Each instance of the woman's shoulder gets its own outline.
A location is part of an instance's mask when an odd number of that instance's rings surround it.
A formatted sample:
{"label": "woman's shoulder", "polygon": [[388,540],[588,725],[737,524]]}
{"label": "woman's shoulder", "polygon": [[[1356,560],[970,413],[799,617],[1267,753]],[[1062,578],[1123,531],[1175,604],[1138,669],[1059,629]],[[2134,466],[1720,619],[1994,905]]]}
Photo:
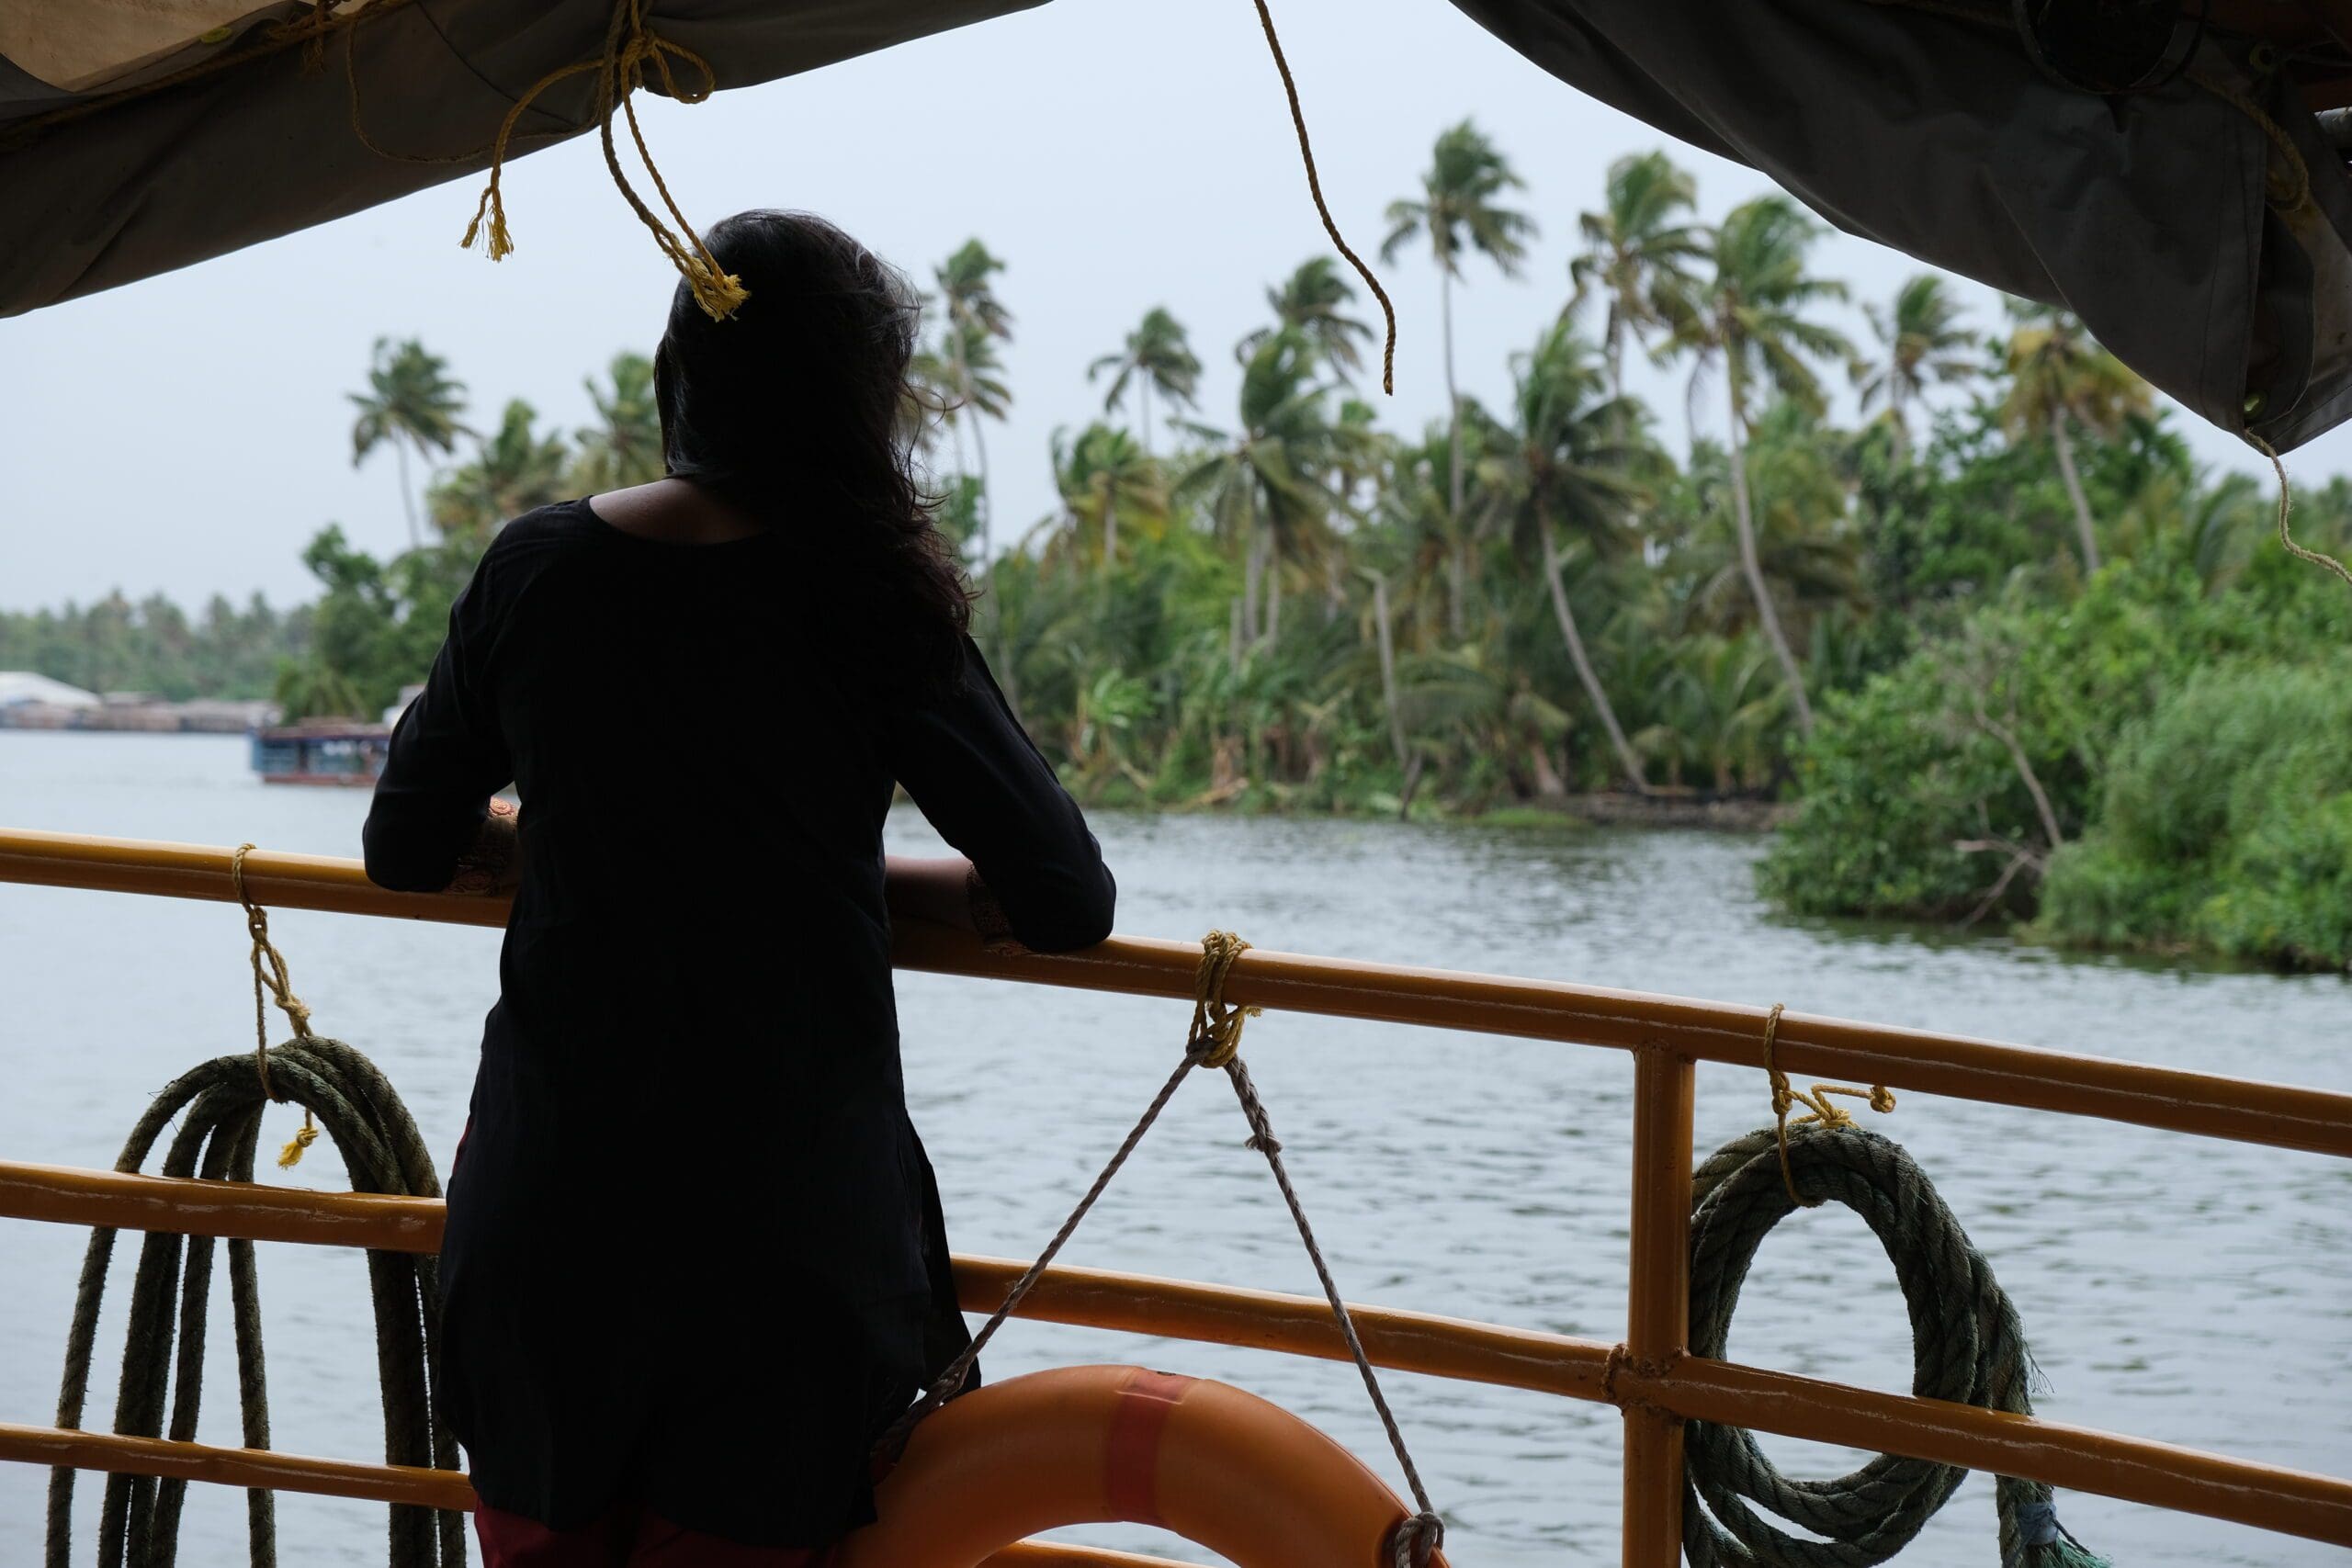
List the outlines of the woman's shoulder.
{"label": "woman's shoulder", "polygon": [[594,516],[584,500],[574,499],[549,503],[519,515],[504,524],[492,538],[483,558],[519,562],[554,556],[594,539],[605,526]]}

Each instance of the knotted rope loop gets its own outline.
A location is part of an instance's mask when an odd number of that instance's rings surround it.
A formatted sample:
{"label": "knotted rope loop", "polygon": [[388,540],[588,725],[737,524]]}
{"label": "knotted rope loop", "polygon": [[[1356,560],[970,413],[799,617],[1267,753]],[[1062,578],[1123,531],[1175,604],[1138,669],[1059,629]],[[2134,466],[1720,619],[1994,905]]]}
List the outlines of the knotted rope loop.
{"label": "knotted rope loop", "polygon": [[[1853,1126],[1853,1116],[1832,1101],[1833,1095],[1864,1100],[1876,1113],[1886,1114],[1895,1110],[1896,1097],[1884,1084],[1873,1084],[1867,1089],[1816,1083],[1806,1092],[1797,1091],[1776,1062],[1777,1035],[1784,1004],[1775,1001],[1769,1011],[1765,1028],[1764,1063],[1770,1083],[1770,1103],[1775,1118],[1775,1134],[1784,1185],[1792,1201],[1802,1207],[1816,1207],[1820,1201],[1804,1199],[1798,1191],[1790,1163],[1789,1136],[1791,1125],[1817,1124],[1829,1130]],[[1792,1111],[1802,1104],[1805,1112],[1792,1119]]]}
{"label": "knotted rope loop", "polygon": [[1412,1493],[1419,1511],[1399,1523],[1389,1542],[1392,1568],[1426,1568],[1443,1540],[1443,1528],[1293,1185],[1261,1100],[1237,1047],[1243,1022],[1261,1010],[1225,1003],[1221,990],[1231,965],[1250,944],[1227,931],[1212,931],[1203,939],[1193,1017],[1182,1058],[1040,1255],[1008,1290],[1003,1301],[965,1348],[876,1444],[876,1456],[895,1461],[920,1420],[967,1387],[982,1349],[1029,1293],[1189,1075],[1198,1066],[1222,1066],[1233,1086],[1250,1133],[1247,1145],[1265,1156],[1341,1334]]}
{"label": "knotted rope loop", "polygon": [[[311,1010],[293,993],[285,957],[269,939],[266,911],[251,897],[244,882],[245,859],[256,845],[247,840],[232,852],[231,874],[234,894],[245,911],[247,930],[252,944],[249,954],[254,982],[257,1074],[262,1090],[268,1099],[283,1104],[288,1098],[272,1084],[264,994],[288,1018],[296,1042],[307,1043],[315,1038],[310,1023]],[[319,1135],[311,1109],[305,1104],[303,1125],[281,1150],[277,1161],[280,1168],[291,1168]]]}
{"label": "knotted rope loop", "polygon": [[1223,987],[1234,963],[1251,945],[1230,931],[1213,930],[1202,939],[1203,955],[1196,973],[1195,1007],[1186,1046],[1188,1056],[1205,1067],[1226,1067],[1235,1060],[1244,1022],[1263,1010],[1256,1006],[1237,1007],[1223,1000]]}
{"label": "knotted rope loop", "polygon": [[[1693,1174],[1690,1354],[1717,1359],[1724,1355],[1737,1299],[1766,1235],[1799,1206],[1833,1201],[1860,1213],[1886,1250],[1906,1305],[1916,1361],[1912,1394],[2030,1416],[2034,1367],[2016,1309],[1927,1177],[1897,1144],[1857,1126],[1812,1122],[1788,1135],[1785,1168],[1773,1156],[1782,1130],[1764,1126],[1722,1147]],[[1778,1471],[1746,1430],[1694,1420],[1687,1423],[1684,1547],[1690,1568],[1870,1568],[1899,1554],[1960,1486],[1966,1471],[1921,1460],[1880,1454],[1847,1475],[1826,1479],[1792,1478]],[[2001,1568],[2105,1568],[2058,1521],[2051,1487],[2002,1476],[1996,1485]]]}
{"label": "knotted rope loop", "polygon": [[[718,89],[715,69],[705,57],[660,35],[645,18],[642,0],[616,0],[604,47],[598,56],[556,68],[524,91],[505,116],[492,146],[490,175],[460,244],[470,249],[487,223],[487,254],[495,262],[514,251],[503,200],[502,179],[507,148],[522,115],[543,92],[566,79],[593,72],[597,73],[595,113],[607,167],[617,188],[687,284],[698,305],[716,321],[727,318],[749,297],[739,277],[725,272],[679,208],[652,158],[634,108],[634,94],[645,85],[649,66],[659,78],[662,93],[681,104],[699,104]],[[612,120],[616,108],[626,117],[639,155],[675,227],[674,231],[640,197],[619,164]],[[700,86],[681,86],[672,66],[673,56],[700,72]]]}

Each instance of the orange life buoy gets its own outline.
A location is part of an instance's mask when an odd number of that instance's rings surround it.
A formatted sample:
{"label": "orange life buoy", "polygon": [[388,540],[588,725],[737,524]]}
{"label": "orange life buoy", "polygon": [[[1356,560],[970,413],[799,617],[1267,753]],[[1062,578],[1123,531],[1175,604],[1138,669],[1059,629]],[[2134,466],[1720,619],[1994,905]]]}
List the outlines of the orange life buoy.
{"label": "orange life buoy", "polygon": [[1125,1366],[1090,1366],[1031,1373],[957,1398],[922,1420],[876,1495],[877,1522],[845,1538],[833,1559],[839,1568],[972,1568],[995,1551],[1041,1530],[1083,1523],[1126,1522],[1163,1527],[1244,1568],[1389,1568],[1394,1533],[1411,1512],[1381,1480],[1340,1444],[1279,1407],[1228,1385]]}

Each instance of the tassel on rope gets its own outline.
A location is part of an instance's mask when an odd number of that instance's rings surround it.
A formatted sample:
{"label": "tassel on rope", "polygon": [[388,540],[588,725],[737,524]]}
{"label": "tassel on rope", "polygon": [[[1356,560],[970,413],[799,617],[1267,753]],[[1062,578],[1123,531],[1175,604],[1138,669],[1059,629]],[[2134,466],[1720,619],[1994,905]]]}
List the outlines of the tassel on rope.
{"label": "tassel on rope", "polygon": [[1777,1036],[1784,1004],[1775,1001],[1769,1011],[1765,1027],[1764,1063],[1771,1087],[1770,1098],[1781,1170],[1789,1197],[1800,1207],[1819,1207],[1820,1200],[1806,1200],[1798,1193],[1789,1153],[1789,1129],[1792,1123],[1792,1111],[1802,1104],[1806,1111],[1793,1118],[1794,1125],[1817,1124],[1826,1130],[1854,1126],[1852,1115],[1831,1100],[1834,1095],[1864,1100],[1875,1113],[1890,1114],[1896,1107],[1896,1097],[1887,1086],[1875,1083],[1867,1089],[1816,1083],[1806,1092],[1798,1092],[1776,1061]]}
{"label": "tassel on rope", "polygon": [[[715,320],[726,319],[749,298],[738,276],[726,273],[678,207],[651,156],[634,107],[634,96],[645,84],[649,65],[659,78],[662,93],[680,104],[700,104],[718,89],[715,70],[705,57],[659,35],[645,19],[642,0],[616,0],[604,47],[598,56],[560,67],[539,79],[516,99],[503,121],[492,148],[490,175],[460,244],[469,249],[487,231],[486,252],[494,262],[513,253],[514,245],[503,198],[502,178],[507,150],[522,114],[544,91],[571,77],[594,72],[597,75],[595,115],[609,172],[617,188],[654,238],[657,245],[686,281],[698,305]],[[626,116],[634,145],[675,229],[643,201],[619,164],[612,123],[616,109]],[[703,77],[699,87],[682,86],[672,69],[672,56],[693,66]]]}
{"label": "tassel on rope", "polygon": [[[293,992],[285,958],[269,939],[266,912],[249,896],[244,880],[245,859],[255,844],[248,840],[232,852],[231,874],[234,894],[245,910],[247,928],[252,943],[249,958],[254,978],[257,1073],[265,1095],[282,1104],[288,1097],[278,1091],[271,1080],[265,996],[287,1015],[297,1041],[307,1043],[316,1038],[310,1025],[311,1010]],[[276,1162],[282,1168],[292,1168],[320,1135],[311,1110],[305,1105],[303,1124],[282,1148]]]}

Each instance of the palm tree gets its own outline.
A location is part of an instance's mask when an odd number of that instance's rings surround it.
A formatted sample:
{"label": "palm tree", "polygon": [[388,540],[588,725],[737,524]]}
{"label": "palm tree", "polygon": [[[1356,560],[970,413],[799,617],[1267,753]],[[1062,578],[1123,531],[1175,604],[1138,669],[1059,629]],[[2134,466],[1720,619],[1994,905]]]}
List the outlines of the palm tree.
{"label": "palm tree", "polygon": [[1611,397],[1623,397],[1623,351],[1628,336],[1638,342],[1655,332],[1670,332],[1690,318],[1698,283],[1690,267],[1708,253],[1705,229],[1688,220],[1696,197],[1693,178],[1660,151],[1620,158],[1608,171],[1601,210],[1583,212],[1577,221],[1588,249],[1570,262],[1577,303],[1595,297],[1606,302],[1602,338]]}
{"label": "palm tree", "polygon": [[1245,357],[1277,330],[1295,330],[1308,340],[1335,372],[1345,380],[1363,366],[1359,339],[1369,343],[1375,335],[1370,323],[1344,312],[1355,299],[1355,288],[1330,256],[1317,256],[1301,265],[1282,285],[1266,290],[1266,300],[1274,312],[1275,325],[1256,330],[1241,341],[1240,351]]}
{"label": "palm tree", "polygon": [[[1513,276],[1537,227],[1526,214],[1501,204],[1504,193],[1524,186],[1500,152],[1467,120],[1441,133],[1434,145],[1431,167],[1423,175],[1420,196],[1394,201],[1385,213],[1390,231],[1383,245],[1383,259],[1393,261],[1416,236],[1426,235],[1440,273],[1443,355],[1453,447],[1448,500],[1453,513],[1462,512],[1464,467],[1461,450],[1461,400],[1455,375],[1451,295],[1465,250],[1487,255],[1505,276]],[[1458,551],[1451,565],[1450,626],[1456,637],[1463,635],[1467,559]]]}
{"label": "palm tree", "polygon": [[593,378],[583,382],[597,418],[595,424],[577,430],[576,487],[592,491],[623,488],[660,479],[665,470],[660,419],[654,390],[654,366],[648,357],[632,352],[621,352],[609,362],[607,386],[600,387]]}
{"label": "palm tree", "polygon": [[1004,419],[1011,396],[1001,378],[984,389],[977,385],[986,371],[1001,369],[993,354],[993,344],[1011,340],[1011,315],[995,293],[992,279],[1005,265],[974,237],[933,270],[944,315],[941,355],[960,406],[951,411],[948,418],[960,430],[962,414],[969,412],[980,481],[979,554],[984,563],[989,559],[990,517],[988,463],[983,429],[985,418]]}
{"label": "palm tree", "polygon": [[1853,372],[1865,411],[1883,401],[1891,425],[1896,459],[1906,460],[1909,453],[1908,405],[1936,384],[1962,381],[1976,375],[1975,338],[1959,324],[1960,304],[1949,292],[1942,276],[1922,273],[1910,278],[1898,291],[1891,312],[1871,305],[1867,312],[1883,356],[1874,364],[1858,360]]}
{"label": "palm tree", "polygon": [[1106,370],[1114,373],[1103,404],[1106,412],[1123,404],[1131,381],[1138,391],[1143,453],[1151,453],[1150,404],[1155,389],[1170,408],[1192,408],[1195,403],[1201,364],[1191,349],[1185,329],[1166,309],[1157,307],[1149,310],[1118,352],[1100,357],[1088,367],[1089,382]]}
{"label": "palm tree", "polygon": [[2008,310],[2017,323],[2007,348],[2006,367],[2013,380],[2000,409],[2003,422],[2014,439],[2047,433],[2075,517],[2085,571],[2095,574],[2101,564],[2092,513],[2076,468],[2070,426],[2079,424],[2096,436],[2112,436],[2130,416],[2145,412],[2149,402],[2147,385],[2090,337],[2078,317],[2061,309],[2012,299]]}
{"label": "palm tree", "polygon": [[1052,442],[1053,462],[1058,492],[1072,523],[1091,523],[1101,546],[1100,574],[1106,585],[1118,559],[1119,524],[1123,514],[1132,520],[1164,521],[1169,508],[1168,486],[1160,464],[1143,450],[1129,433],[1098,423],[1088,426],[1072,443],[1057,431]]}
{"label": "palm tree", "polygon": [[1853,349],[1842,333],[1804,315],[1808,307],[1846,298],[1844,284],[1808,276],[1805,254],[1822,231],[1790,197],[1773,194],[1736,208],[1713,232],[1710,256],[1714,273],[1701,288],[1698,311],[1682,330],[1682,344],[1695,355],[1692,391],[1708,367],[1719,361],[1724,372],[1732,491],[1741,563],[1762,629],[1786,681],[1801,733],[1810,738],[1814,721],[1801,671],[1783,628],[1758,557],[1746,449],[1753,389],[1760,382],[1810,412],[1819,412],[1824,401],[1819,380],[1808,361],[1820,358],[1852,359]]}
{"label": "palm tree", "polygon": [[1623,437],[1634,420],[1621,398],[1604,395],[1604,374],[1593,365],[1590,349],[1565,316],[1546,331],[1532,351],[1517,358],[1513,446],[1504,454],[1504,478],[1516,502],[1517,520],[1534,536],[1556,622],[1579,681],[1599,716],[1630,786],[1639,794],[1648,789],[1642,767],[1591,661],[1562,577],[1566,562],[1553,526],[1556,518],[1592,547],[1595,554],[1630,531],[1630,510],[1639,490],[1628,472],[1637,457]]}
{"label": "palm tree", "polygon": [[464,409],[464,385],[448,377],[447,361],[426,351],[419,341],[379,338],[374,345],[367,391],[346,394],[360,412],[353,427],[353,464],[356,468],[379,446],[390,444],[398,457],[401,488],[413,547],[421,543],[420,522],[408,459],[412,447],[422,457],[452,452],[457,436],[466,430],[458,419]]}
{"label": "palm tree", "polygon": [[[1179,495],[1204,497],[1219,529],[1244,550],[1243,624],[1255,642],[1271,642],[1279,633],[1282,558],[1307,557],[1320,547],[1336,501],[1322,479],[1333,467],[1334,429],[1326,406],[1327,387],[1313,377],[1319,356],[1303,335],[1284,330],[1265,340],[1245,364],[1238,408],[1240,429],[1234,435],[1199,425],[1190,429],[1216,446],[1180,479]],[[1263,619],[1260,618],[1261,581],[1265,585]]]}
{"label": "palm tree", "polygon": [[535,428],[537,412],[526,401],[513,400],[505,406],[498,431],[478,441],[475,458],[449,471],[433,489],[430,500],[435,523],[447,536],[484,543],[501,523],[561,498],[566,488],[569,455],[560,434],[540,434]]}

